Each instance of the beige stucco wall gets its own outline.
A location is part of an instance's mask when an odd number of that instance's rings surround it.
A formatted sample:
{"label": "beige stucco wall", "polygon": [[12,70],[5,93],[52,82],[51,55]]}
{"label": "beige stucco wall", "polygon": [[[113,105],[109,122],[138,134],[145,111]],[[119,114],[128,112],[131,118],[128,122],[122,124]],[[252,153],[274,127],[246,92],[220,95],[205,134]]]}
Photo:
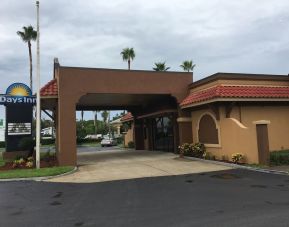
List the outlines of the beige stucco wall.
{"label": "beige stucco wall", "polygon": [[127,144],[131,141],[134,141],[134,126],[132,122],[131,127],[132,128],[128,129],[128,130],[124,136],[124,145],[127,146],[129,145]]}
{"label": "beige stucco wall", "polygon": [[[225,118],[225,108],[220,106],[220,120],[216,122],[219,129],[219,146],[207,146],[207,150],[218,158],[221,159],[223,155],[231,157],[233,153],[241,153],[245,154],[248,163],[258,163],[258,153],[256,131],[256,126],[253,121],[266,120],[270,121],[268,127],[269,145],[270,151],[284,149],[289,149],[289,106],[245,106],[239,107],[237,106],[232,109],[231,118]],[[198,124],[201,117],[205,112],[214,115],[209,109],[202,109],[204,110],[192,111],[192,119],[193,141],[194,143],[198,142]]]}

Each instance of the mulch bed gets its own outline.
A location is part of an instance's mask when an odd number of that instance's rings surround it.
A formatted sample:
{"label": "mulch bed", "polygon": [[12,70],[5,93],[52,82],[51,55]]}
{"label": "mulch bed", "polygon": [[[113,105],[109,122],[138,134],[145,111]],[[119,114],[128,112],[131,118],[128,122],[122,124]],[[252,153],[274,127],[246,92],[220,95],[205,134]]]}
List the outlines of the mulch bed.
{"label": "mulch bed", "polygon": [[[56,158],[55,157],[51,157],[49,158],[45,158],[45,159],[40,161],[40,167],[43,168],[49,167],[58,166],[58,163]],[[24,165],[23,165],[20,167],[13,168],[13,162],[8,162],[6,163],[5,164],[5,165],[0,167],[0,171],[14,170],[21,169],[31,169],[35,168],[35,164],[33,167],[27,167]]]}

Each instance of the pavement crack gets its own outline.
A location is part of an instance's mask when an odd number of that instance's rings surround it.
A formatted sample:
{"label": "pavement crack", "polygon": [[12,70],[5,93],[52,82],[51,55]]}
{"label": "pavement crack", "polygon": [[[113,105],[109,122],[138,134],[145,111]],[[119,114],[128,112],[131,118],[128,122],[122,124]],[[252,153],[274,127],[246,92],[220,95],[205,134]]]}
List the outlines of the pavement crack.
{"label": "pavement crack", "polygon": [[150,165],[146,163],[140,163],[142,164],[150,167],[163,172],[170,175],[176,175],[172,173],[162,169],[156,167],[152,165]]}

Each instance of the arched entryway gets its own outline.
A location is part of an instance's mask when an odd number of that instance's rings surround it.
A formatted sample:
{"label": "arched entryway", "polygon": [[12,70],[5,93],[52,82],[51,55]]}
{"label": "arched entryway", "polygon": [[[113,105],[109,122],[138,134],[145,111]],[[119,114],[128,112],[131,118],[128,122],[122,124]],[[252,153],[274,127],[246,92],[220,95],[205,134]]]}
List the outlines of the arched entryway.
{"label": "arched entryway", "polygon": [[[76,165],[77,161],[76,154],[76,123],[75,110],[94,110],[105,109],[109,110],[118,109],[125,109],[131,112],[135,118],[134,120],[135,134],[134,136],[136,149],[145,149],[147,144],[144,138],[150,141],[152,137],[147,135],[152,135],[148,126],[149,119],[174,115],[175,118],[180,117],[182,113],[179,108],[178,105],[186,95],[187,87],[192,81],[192,77],[191,73],[176,72],[158,72],[117,70],[109,69],[94,69],[70,67],[63,67],[56,63],[54,74],[54,82],[43,88],[48,90],[52,87],[57,89],[57,94],[50,99],[49,95],[43,98],[42,108],[48,108],[52,110],[55,116],[57,140],[56,144],[59,163],[62,165]],[[170,135],[171,127],[162,127],[163,132],[167,133],[167,139]],[[179,138],[175,137],[173,142],[174,150],[177,149]],[[181,130],[174,119],[174,131]],[[151,140],[146,148],[153,148]],[[44,89],[42,94],[46,94]],[[168,143],[170,148],[172,143]]]}

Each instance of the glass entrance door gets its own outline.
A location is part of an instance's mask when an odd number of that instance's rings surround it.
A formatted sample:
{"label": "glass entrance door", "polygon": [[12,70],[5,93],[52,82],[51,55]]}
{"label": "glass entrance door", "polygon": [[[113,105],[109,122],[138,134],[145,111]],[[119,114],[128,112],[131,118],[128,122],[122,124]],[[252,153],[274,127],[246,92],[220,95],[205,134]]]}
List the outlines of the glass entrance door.
{"label": "glass entrance door", "polygon": [[174,150],[174,135],[173,120],[172,116],[164,116],[162,117],[158,117],[153,119],[153,145],[154,145],[153,149],[156,150],[169,152],[173,152]]}

